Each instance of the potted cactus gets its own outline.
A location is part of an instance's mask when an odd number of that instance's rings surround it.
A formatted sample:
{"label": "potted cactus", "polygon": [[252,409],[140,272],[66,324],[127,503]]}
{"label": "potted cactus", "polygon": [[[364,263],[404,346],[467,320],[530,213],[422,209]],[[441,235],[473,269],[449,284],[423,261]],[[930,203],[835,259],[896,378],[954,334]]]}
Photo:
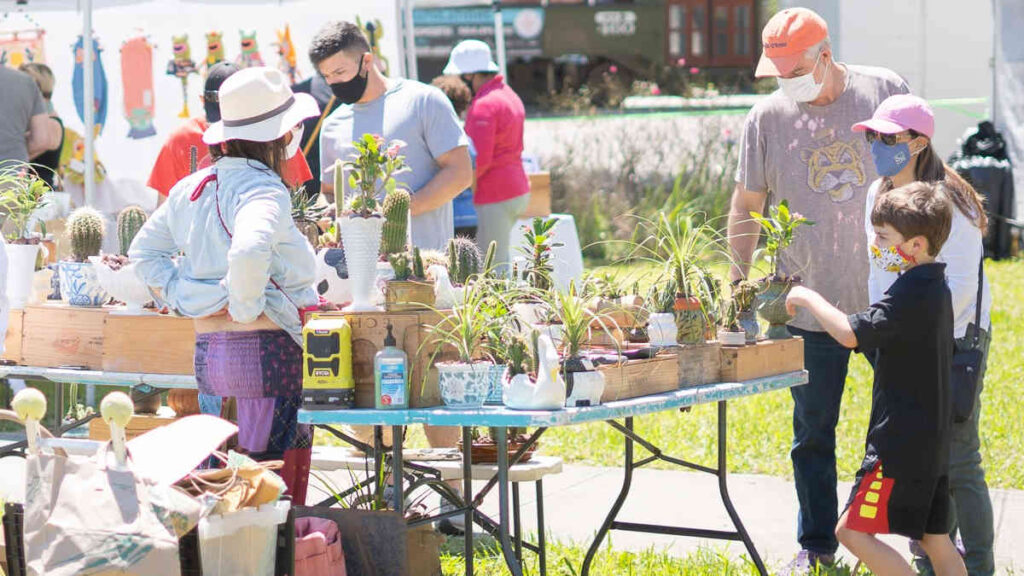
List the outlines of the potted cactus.
{"label": "potted cactus", "polygon": [[67,232],[71,245],[72,259],[61,262],[59,268],[61,295],[63,300],[70,305],[82,307],[100,307],[110,298],[99,282],[95,265],[88,259],[99,256],[105,232],[105,225],[103,217],[98,211],[89,207],[82,207],[75,210],[69,217],[66,224]]}
{"label": "potted cactus", "polygon": [[411,196],[408,191],[401,189],[396,189],[387,194],[383,202],[382,208],[384,220],[382,231],[381,255],[386,258],[391,255],[406,253],[408,246],[410,205],[411,201]]}
{"label": "potted cactus", "polygon": [[0,169],[0,212],[6,220],[8,232],[5,236],[7,242],[6,251],[8,258],[8,267],[0,273],[8,275],[7,298],[12,309],[24,308],[31,298],[33,285],[33,279],[40,253],[46,250],[42,243],[42,236],[33,232],[34,220],[33,215],[47,204],[46,193],[50,190],[43,181],[37,178],[28,165],[15,163],[5,163]]}
{"label": "potted cactus", "polygon": [[763,252],[770,267],[770,274],[760,280],[761,287],[756,296],[757,310],[770,325],[766,335],[770,339],[787,339],[792,337],[785,326],[792,318],[787,312],[785,303],[791,286],[801,283],[799,277],[786,275],[780,269],[780,259],[784,251],[794,240],[796,230],[801,226],[814,224],[799,213],[791,211],[787,200],[782,200],[778,205],[770,207],[768,217],[756,212],[751,212],[752,219],[759,223],[766,238],[765,246]]}
{"label": "potted cactus", "polygon": [[105,254],[101,256],[90,256],[89,261],[93,264],[99,281],[104,290],[116,300],[125,304],[125,308],[112,311],[111,314],[140,315],[148,314],[143,307],[152,300],[149,289],[137,274],[134,266],[129,262],[127,254],[132,242],[147,220],[146,212],[140,206],[129,206],[120,212],[116,221],[119,249],[119,254]]}
{"label": "potted cactus", "polygon": [[388,312],[394,312],[425,309],[431,309],[435,303],[434,283],[427,281],[422,256],[419,248],[415,247],[411,252],[392,253],[388,256],[390,264],[394,272],[395,278],[386,282],[385,295],[385,307]]}
{"label": "potted cactus", "polygon": [[349,311],[374,311],[379,309],[374,303],[373,293],[376,281],[384,221],[377,198],[383,193],[392,193],[397,190],[398,183],[395,176],[408,170],[403,157],[399,154],[404,143],[397,141],[387,144],[381,136],[366,134],[363,138],[353,143],[356,151],[351,160],[343,164],[339,161],[334,168],[335,191],[344,191],[344,172],[348,172],[347,185],[353,192],[338,223],[343,245],[352,295],[352,303],[345,308]]}
{"label": "potted cactus", "polygon": [[754,308],[754,302],[760,290],[760,284],[754,281],[744,280],[736,285],[733,289],[733,300],[737,306],[737,319],[739,324],[745,333],[747,343],[755,343],[760,332],[760,328]]}

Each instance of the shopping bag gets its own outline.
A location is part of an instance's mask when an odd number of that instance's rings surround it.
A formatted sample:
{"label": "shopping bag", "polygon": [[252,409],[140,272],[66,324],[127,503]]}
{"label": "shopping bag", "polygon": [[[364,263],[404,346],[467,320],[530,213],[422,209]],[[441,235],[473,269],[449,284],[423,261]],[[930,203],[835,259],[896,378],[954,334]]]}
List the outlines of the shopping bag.
{"label": "shopping bag", "polygon": [[81,456],[42,452],[27,456],[24,536],[28,575],[59,576],[113,574],[156,576],[180,576],[178,539],[198,523],[201,511],[200,503],[176,488],[158,484],[144,475],[133,472],[130,454],[124,467],[117,466],[108,444],[94,455]]}

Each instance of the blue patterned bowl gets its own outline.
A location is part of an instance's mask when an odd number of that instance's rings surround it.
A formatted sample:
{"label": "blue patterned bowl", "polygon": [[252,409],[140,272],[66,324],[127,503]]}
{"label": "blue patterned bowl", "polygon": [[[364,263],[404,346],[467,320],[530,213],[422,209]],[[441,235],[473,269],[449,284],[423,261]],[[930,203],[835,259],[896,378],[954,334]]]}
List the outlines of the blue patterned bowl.
{"label": "blue patterned bowl", "polygon": [[85,307],[101,307],[108,301],[110,297],[100,284],[93,264],[89,262],[82,263],[78,262],[62,261],[59,265],[60,287],[61,297],[64,302],[72,306]]}

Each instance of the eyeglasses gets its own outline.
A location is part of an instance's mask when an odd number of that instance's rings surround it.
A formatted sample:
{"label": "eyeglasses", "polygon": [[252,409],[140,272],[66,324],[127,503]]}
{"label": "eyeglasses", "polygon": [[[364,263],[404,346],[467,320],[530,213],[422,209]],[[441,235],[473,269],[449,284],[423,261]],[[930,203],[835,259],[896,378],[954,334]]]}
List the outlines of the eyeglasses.
{"label": "eyeglasses", "polygon": [[886,146],[892,146],[900,142],[901,134],[887,134],[881,133],[871,130],[866,130],[865,136],[868,143],[871,144],[880,139]]}

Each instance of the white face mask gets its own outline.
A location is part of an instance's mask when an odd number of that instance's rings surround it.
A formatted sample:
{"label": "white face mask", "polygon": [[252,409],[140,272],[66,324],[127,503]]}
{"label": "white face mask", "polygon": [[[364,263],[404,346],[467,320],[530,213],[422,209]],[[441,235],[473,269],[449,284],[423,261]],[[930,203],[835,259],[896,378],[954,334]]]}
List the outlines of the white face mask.
{"label": "white face mask", "polygon": [[292,138],[286,149],[286,158],[291,159],[298,153],[304,131],[304,126],[300,124],[293,128],[291,132]]}
{"label": "white face mask", "polygon": [[815,82],[814,76],[814,72],[821,58],[820,53],[810,73],[804,75],[789,79],[778,77],[777,81],[780,88],[785,95],[791,99],[799,103],[804,103],[814,101],[819,97],[824,85],[824,79],[827,75],[828,69],[827,67],[821,83]]}

